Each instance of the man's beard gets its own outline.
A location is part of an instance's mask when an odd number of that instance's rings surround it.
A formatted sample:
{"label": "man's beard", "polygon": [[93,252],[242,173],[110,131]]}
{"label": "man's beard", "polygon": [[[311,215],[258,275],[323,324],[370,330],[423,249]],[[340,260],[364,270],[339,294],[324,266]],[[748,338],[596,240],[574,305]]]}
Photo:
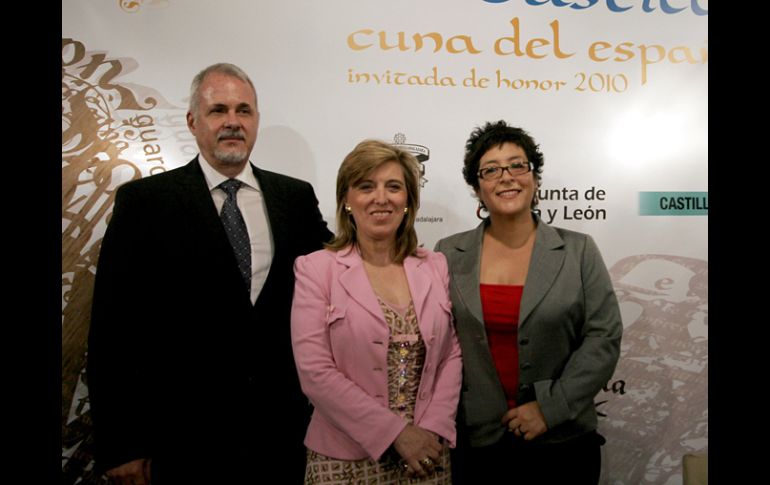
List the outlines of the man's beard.
{"label": "man's beard", "polygon": [[[225,150],[217,148],[214,152],[216,158],[223,163],[230,164],[240,164],[248,158],[248,154],[246,150],[234,151]],[[223,129],[218,136],[218,141],[224,138],[233,138],[235,137],[242,140],[245,140],[245,135],[239,129]]]}
{"label": "man's beard", "polygon": [[248,157],[248,153],[244,150],[233,151],[229,151],[221,149],[216,149],[214,152],[216,159],[223,163],[236,165],[241,163],[245,161]]}

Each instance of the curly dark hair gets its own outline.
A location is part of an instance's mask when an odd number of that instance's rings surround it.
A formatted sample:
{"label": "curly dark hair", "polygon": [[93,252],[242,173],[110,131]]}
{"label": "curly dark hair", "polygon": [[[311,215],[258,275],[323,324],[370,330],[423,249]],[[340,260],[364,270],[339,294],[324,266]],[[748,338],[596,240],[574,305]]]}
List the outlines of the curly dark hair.
{"label": "curly dark hair", "polygon": [[462,171],[465,181],[477,192],[479,188],[478,170],[481,157],[490,149],[496,146],[500,147],[505,143],[512,143],[522,148],[527,156],[527,160],[533,164],[533,173],[538,188],[540,187],[542,170],[544,159],[543,155],[534,139],[522,128],[510,126],[503,120],[495,122],[486,122],[483,127],[476,127],[467,140],[465,148],[464,165]]}

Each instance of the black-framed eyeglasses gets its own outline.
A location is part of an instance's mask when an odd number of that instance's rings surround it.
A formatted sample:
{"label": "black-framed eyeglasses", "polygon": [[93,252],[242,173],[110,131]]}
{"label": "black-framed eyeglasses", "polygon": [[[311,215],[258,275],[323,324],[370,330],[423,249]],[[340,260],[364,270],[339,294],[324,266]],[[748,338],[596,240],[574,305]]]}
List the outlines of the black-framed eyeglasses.
{"label": "black-framed eyeglasses", "polygon": [[479,170],[477,174],[480,179],[487,180],[491,180],[501,178],[504,171],[508,171],[511,176],[524,175],[532,170],[532,163],[528,161],[526,162],[515,162],[507,166],[488,166]]}

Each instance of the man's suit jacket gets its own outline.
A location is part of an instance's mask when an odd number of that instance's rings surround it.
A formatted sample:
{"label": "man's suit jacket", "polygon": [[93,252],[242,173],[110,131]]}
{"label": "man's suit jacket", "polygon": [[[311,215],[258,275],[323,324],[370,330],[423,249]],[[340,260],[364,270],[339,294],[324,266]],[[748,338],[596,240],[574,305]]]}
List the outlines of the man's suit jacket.
{"label": "man's suit jacket", "polygon": [[[298,258],[295,265],[296,283],[292,314],[292,338],[301,385],[315,407],[305,442],[308,448],[325,455],[348,460],[370,457],[377,461],[406,425],[406,421],[391,411],[388,404],[388,373],[387,356],[390,331],[357,250],[344,249],[337,252],[325,250]],[[452,321],[446,261],[443,255],[418,248],[418,255],[406,257],[403,265],[409,286],[421,335],[426,345],[426,353],[414,413],[414,423],[443,437],[454,447],[455,419],[461,384],[461,354]]]}
{"label": "man's suit jacket", "polygon": [[274,255],[266,282],[254,306],[239,272],[237,263],[197,158],[180,168],[125,184],[118,190],[113,214],[103,239],[96,277],[89,340],[87,375],[93,420],[96,464],[106,469],[138,458],[153,457],[153,466],[174,475],[186,466],[215,470],[225,464],[229,470],[256,463],[258,442],[268,443],[283,454],[303,453],[301,441],[309,410],[298,384],[291,351],[289,319],[294,280],[292,266],[296,257],[316,250],[332,237],[319,211],[314,192],[309,183],[253,167],[264,198],[273,239]]}
{"label": "man's suit jacket", "polygon": [[[619,356],[622,325],[618,303],[607,271],[598,249],[589,235],[549,226],[534,216],[537,223],[536,238],[522,295],[519,318],[518,343],[520,371],[517,405],[537,399],[549,430],[537,440],[544,442],[560,442],[596,429],[597,417],[593,399],[612,376]],[[450,273],[450,290],[459,338],[463,354],[464,382],[459,413],[472,446],[486,446],[499,440],[504,432],[500,419],[507,410],[506,398],[497,374],[485,331],[479,287],[481,251],[484,231],[488,222],[484,221],[476,229],[451,236],[438,242],[435,249],[446,254]]]}

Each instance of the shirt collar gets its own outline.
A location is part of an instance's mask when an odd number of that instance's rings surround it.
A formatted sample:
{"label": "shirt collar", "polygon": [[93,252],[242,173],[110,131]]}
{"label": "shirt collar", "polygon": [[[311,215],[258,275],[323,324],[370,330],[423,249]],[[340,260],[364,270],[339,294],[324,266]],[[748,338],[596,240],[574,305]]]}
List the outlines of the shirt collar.
{"label": "shirt collar", "polygon": [[[219,186],[218,185],[227,180],[228,178],[213,168],[201,153],[198,157],[200,165],[207,183],[209,191],[211,191]],[[250,162],[245,164],[243,170],[234,178],[240,181],[245,185],[260,192],[260,188]]]}

